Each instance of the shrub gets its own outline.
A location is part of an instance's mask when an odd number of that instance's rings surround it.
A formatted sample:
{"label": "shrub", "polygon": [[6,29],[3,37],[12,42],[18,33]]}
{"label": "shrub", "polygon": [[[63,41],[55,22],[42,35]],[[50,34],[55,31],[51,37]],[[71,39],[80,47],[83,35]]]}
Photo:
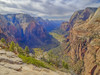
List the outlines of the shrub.
{"label": "shrub", "polygon": [[18,56],[24,61],[22,62],[24,62],[28,64],[33,64],[39,67],[40,66],[45,67],[45,64],[42,62],[38,60],[37,60],[34,58],[21,55]]}
{"label": "shrub", "polygon": [[5,43],[6,42],[4,38],[1,38],[1,42]]}
{"label": "shrub", "polygon": [[52,67],[52,66],[42,61],[41,61],[29,56],[29,57],[22,55],[18,55],[23,61],[24,63],[31,64],[35,65],[35,66],[47,68],[53,70],[55,69],[53,68]]}
{"label": "shrub", "polygon": [[69,69],[68,65],[69,64],[63,61],[62,64],[65,69]]}
{"label": "shrub", "polygon": [[83,61],[79,60],[80,61],[76,61],[78,62],[72,66],[74,71],[78,74],[80,74],[82,70],[84,63]]}
{"label": "shrub", "polygon": [[48,52],[48,63],[53,64],[57,67],[59,66],[59,61],[60,63],[59,58],[58,56],[54,54],[52,50],[51,50],[49,51]]}

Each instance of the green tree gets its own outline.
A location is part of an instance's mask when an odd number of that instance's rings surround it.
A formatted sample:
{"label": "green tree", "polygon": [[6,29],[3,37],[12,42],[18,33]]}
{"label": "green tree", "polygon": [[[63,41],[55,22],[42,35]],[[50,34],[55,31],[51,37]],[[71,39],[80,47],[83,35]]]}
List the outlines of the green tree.
{"label": "green tree", "polygon": [[17,50],[20,55],[25,55],[25,53],[23,49],[24,48],[18,47],[18,49]]}
{"label": "green tree", "polygon": [[22,47],[20,47],[18,43],[17,43],[14,48],[18,54],[23,55],[25,55],[25,52]]}
{"label": "green tree", "polygon": [[16,45],[17,54],[18,52],[20,55],[20,51],[19,47],[20,47],[18,43]]}
{"label": "green tree", "polygon": [[29,49],[27,45],[25,48],[26,55],[27,54],[29,54]]}
{"label": "green tree", "polygon": [[9,50],[12,51],[14,51],[15,43],[12,41],[10,44]]}
{"label": "green tree", "polygon": [[7,41],[3,38],[1,38],[1,42],[5,43]]}
{"label": "green tree", "polygon": [[18,42],[16,45],[16,46],[18,50],[19,45]]}

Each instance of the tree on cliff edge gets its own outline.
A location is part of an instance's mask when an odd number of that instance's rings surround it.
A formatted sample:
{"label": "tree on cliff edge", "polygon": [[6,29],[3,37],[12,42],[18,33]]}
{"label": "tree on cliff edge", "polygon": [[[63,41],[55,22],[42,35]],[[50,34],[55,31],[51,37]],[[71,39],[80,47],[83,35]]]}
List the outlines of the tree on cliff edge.
{"label": "tree on cliff edge", "polygon": [[13,40],[10,44],[9,50],[12,51],[14,51],[15,44]]}
{"label": "tree on cliff edge", "polygon": [[29,49],[27,45],[25,48],[26,55],[27,54],[29,54]]}

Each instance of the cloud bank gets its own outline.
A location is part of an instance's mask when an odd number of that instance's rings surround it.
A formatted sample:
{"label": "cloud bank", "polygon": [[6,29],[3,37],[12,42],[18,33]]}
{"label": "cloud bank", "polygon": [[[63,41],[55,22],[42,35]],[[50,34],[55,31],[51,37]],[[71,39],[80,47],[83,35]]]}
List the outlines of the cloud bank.
{"label": "cloud bank", "polygon": [[17,13],[21,13],[30,14],[31,16],[35,16],[35,17],[37,16],[42,17],[48,19],[55,19],[68,20],[73,13],[78,10],[83,9],[87,7],[99,7],[100,5],[100,0],[0,0],[0,14],[8,14]]}

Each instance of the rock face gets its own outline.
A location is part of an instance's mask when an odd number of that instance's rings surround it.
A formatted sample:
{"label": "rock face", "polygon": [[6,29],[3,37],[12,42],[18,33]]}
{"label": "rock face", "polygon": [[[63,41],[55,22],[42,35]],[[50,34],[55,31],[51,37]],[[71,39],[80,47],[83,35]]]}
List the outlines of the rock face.
{"label": "rock face", "polygon": [[0,50],[0,66],[8,68],[8,69],[12,69],[17,71],[21,71],[22,67],[21,65],[23,64],[22,60],[15,55],[14,53],[3,50]]}
{"label": "rock face", "polygon": [[49,45],[52,47],[50,48],[57,46],[59,44],[57,40],[56,40],[51,36],[49,34],[44,28],[42,24],[33,17],[29,16],[31,15],[23,14],[9,14],[7,15],[0,15],[0,38],[2,38],[2,37],[6,39],[8,40],[6,41],[12,41],[12,40],[19,43],[21,45],[19,46],[25,47],[26,45],[30,47],[30,48],[39,47],[43,47],[41,46],[47,47],[45,46]]}
{"label": "rock face", "polygon": [[28,65],[22,62],[23,61],[14,54],[14,53],[0,49],[0,75],[71,75],[71,74],[58,71],[55,72],[44,68],[39,68],[32,65]]}
{"label": "rock face", "polygon": [[[70,41],[70,46],[71,48],[69,52],[68,53],[70,57],[71,55],[71,58],[74,64],[78,62],[77,61],[81,60],[82,61],[84,62],[84,66],[83,64],[84,70],[83,68],[81,74],[84,75],[100,75],[100,16],[99,11],[100,13],[100,8],[98,8],[94,15],[91,17],[89,17],[87,21],[85,21],[82,25],[82,23],[73,27],[70,32],[70,37],[69,35]],[[80,14],[79,15],[80,17]]]}
{"label": "rock face", "polygon": [[69,22],[72,26],[76,24],[77,22],[77,26],[78,25],[82,23],[84,23],[84,21],[86,21],[90,16],[94,16],[93,15],[97,9],[98,8],[94,8],[88,7],[86,9],[77,11],[72,15]]}
{"label": "rock face", "polygon": [[70,30],[73,26],[82,24],[83,23],[87,20],[90,18],[88,17],[92,17],[97,9],[98,8],[94,8],[88,7],[86,9],[77,11],[75,12],[74,13],[71,17],[69,21],[70,22],[66,22],[62,23],[60,28],[65,31],[66,31]]}
{"label": "rock face", "polygon": [[61,25],[60,29],[64,31],[69,31],[70,30],[70,26],[69,22],[63,22]]}

